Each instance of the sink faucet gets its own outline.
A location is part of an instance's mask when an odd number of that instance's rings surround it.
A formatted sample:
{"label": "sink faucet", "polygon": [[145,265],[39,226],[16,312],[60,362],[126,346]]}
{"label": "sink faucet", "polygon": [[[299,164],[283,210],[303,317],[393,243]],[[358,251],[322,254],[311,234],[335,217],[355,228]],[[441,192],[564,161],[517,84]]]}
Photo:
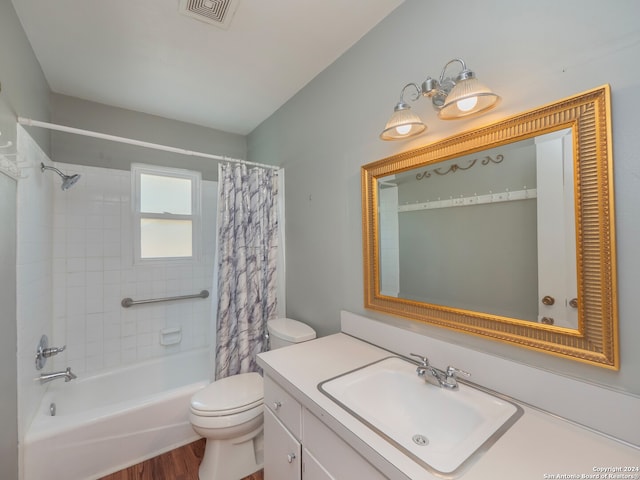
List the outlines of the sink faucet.
{"label": "sink faucet", "polygon": [[71,372],[71,367],[66,367],[68,368],[64,371],[49,373],[44,373],[40,375],[37,379],[42,384],[47,383],[59,378],[64,378],[66,383],[70,381],[77,378],[77,376]]}
{"label": "sink faucet", "polygon": [[416,357],[420,360],[416,369],[416,373],[427,382],[436,386],[452,390],[458,390],[457,374],[469,377],[470,373],[466,372],[455,367],[450,366],[444,371],[430,365],[427,357],[422,355],[412,353],[409,355]]}

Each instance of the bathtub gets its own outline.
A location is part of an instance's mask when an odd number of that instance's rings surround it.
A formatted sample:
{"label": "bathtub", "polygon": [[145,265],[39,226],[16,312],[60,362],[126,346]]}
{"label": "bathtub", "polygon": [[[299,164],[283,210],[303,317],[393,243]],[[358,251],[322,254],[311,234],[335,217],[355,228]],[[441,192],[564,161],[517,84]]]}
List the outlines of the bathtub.
{"label": "bathtub", "polygon": [[[50,383],[34,419],[25,436],[23,448],[23,480],[41,480],[46,478],[72,480],[95,479],[196,440],[200,437],[192,430],[188,417],[190,397],[209,383],[209,349],[182,353],[110,371],[97,375],[68,382],[57,380]],[[50,406],[54,402],[56,407],[56,415],[51,417]]]}

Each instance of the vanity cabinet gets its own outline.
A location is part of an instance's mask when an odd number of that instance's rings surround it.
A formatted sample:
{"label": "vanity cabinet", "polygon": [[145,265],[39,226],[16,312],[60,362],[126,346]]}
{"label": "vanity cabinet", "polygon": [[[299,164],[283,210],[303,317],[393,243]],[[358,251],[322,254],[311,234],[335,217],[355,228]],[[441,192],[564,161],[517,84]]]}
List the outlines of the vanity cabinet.
{"label": "vanity cabinet", "polygon": [[265,394],[264,435],[265,440],[264,453],[264,480],[336,480],[356,478],[365,478],[369,480],[387,480],[384,476],[293,397],[270,377],[265,376]]}

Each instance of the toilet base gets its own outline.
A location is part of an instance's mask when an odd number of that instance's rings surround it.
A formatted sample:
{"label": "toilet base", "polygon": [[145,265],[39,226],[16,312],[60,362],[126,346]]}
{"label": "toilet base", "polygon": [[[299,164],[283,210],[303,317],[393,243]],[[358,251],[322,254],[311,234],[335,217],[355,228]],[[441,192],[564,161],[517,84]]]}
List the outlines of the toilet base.
{"label": "toilet base", "polygon": [[237,480],[250,475],[263,468],[264,460],[264,446],[263,427],[261,423],[260,426],[249,433],[238,438],[220,439],[211,439],[207,438],[204,456],[199,468],[199,480]]}

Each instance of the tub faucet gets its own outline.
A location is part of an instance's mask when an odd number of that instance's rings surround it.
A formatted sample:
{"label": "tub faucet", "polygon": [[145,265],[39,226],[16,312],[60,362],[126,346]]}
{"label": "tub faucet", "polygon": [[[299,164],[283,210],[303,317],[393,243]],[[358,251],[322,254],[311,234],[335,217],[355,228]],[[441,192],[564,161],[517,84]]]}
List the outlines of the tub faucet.
{"label": "tub faucet", "polygon": [[412,353],[410,355],[421,359],[416,369],[416,373],[427,382],[439,387],[454,390],[458,390],[457,376],[458,374],[470,377],[469,373],[451,366],[447,367],[446,372],[430,365],[427,357]]}
{"label": "tub faucet", "polygon": [[64,378],[66,383],[70,381],[77,378],[77,376],[71,372],[71,368],[67,367],[65,371],[41,374],[37,379],[43,384],[47,383],[59,378]]}

